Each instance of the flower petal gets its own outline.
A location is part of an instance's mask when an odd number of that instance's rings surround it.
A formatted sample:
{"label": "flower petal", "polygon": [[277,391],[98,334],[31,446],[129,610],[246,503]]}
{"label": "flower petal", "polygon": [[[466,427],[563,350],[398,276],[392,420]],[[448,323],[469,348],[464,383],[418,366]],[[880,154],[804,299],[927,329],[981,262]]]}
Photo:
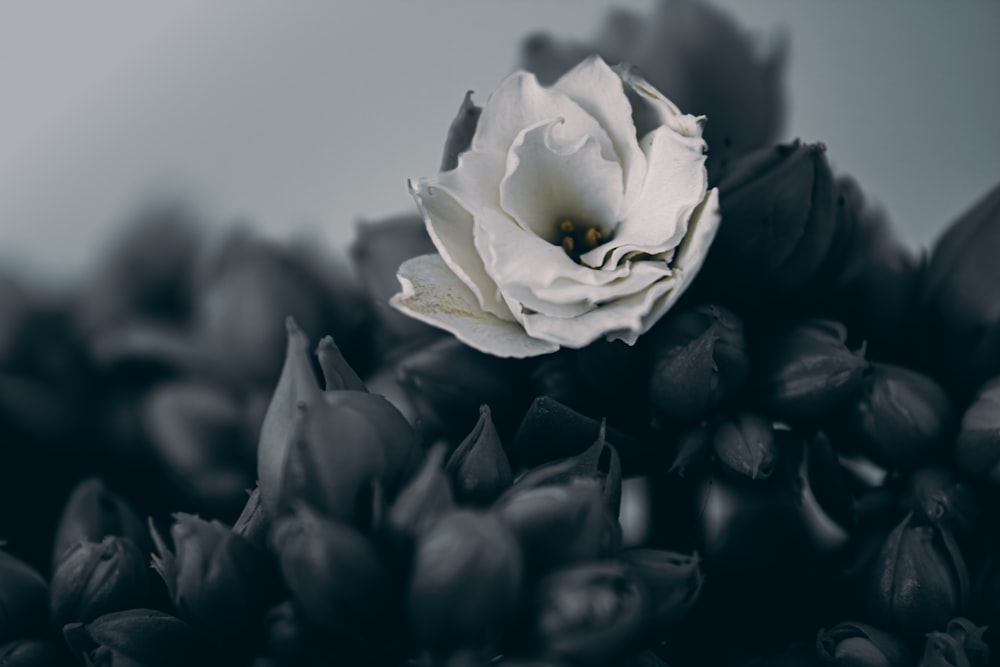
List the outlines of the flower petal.
{"label": "flower petal", "polygon": [[638,144],[635,125],[632,118],[632,109],[624,90],[624,82],[620,74],[613,69],[599,56],[594,55],[584,60],[564,75],[552,87],[565,93],[590,115],[607,131],[622,166],[624,190],[628,192],[641,186],[646,170],[646,158]]}
{"label": "flower petal", "polygon": [[[512,321],[513,317],[503,300],[498,295],[497,286],[486,272],[473,241],[474,219],[468,208],[453,195],[453,189],[436,183],[444,178],[431,178],[410,181],[410,189],[424,217],[428,232],[443,260],[460,280],[467,285],[482,309],[502,319]],[[474,154],[466,153],[460,158],[460,167],[479,163]],[[483,170],[468,169],[473,175],[472,181],[477,180],[473,177]],[[446,172],[442,177],[455,172]]]}
{"label": "flower petal", "polygon": [[521,131],[540,122],[562,118],[565,122],[560,128],[560,136],[565,139],[593,136],[600,141],[603,157],[610,160],[618,160],[615,148],[607,133],[596,120],[567,95],[555,89],[542,87],[533,74],[523,71],[518,71],[505,79],[487,101],[482,111],[472,143],[472,150],[482,152],[498,152],[505,155]]}
{"label": "flower petal", "polygon": [[699,137],[686,137],[665,126],[660,126],[645,136],[640,143],[647,159],[645,180],[640,192],[627,192],[623,220],[612,240],[585,254],[581,260],[593,266],[617,266],[628,253],[638,252],[656,254],[675,247],[687,231],[687,222],[692,212],[703,200],[707,187],[707,177],[705,167],[705,142]]}
{"label": "flower petal", "polygon": [[664,96],[650,84],[632,67],[622,64],[614,68],[618,73],[624,83],[650,105],[651,110],[660,123],[670,128],[683,136],[700,139],[702,132],[701,127],[705,120],[705,116],[695,116],[683,113],[676,105]]}
{"label": "flower petal", "polygon": [[507,157],[506,173],[499,187],[501,208],[524,229],[529,229],[551,244],[559,241],[558,222],[568,218],[575,223],[599,226],[607,236],[614,230],[622,211],[623,200],[622,173],[620,163],[602,158],[600,144],[595,137],[585,137],[574,145],[560,145],[553,135],[553,130],[563,122],[557,120],[544,122],[523,130],[515,140]]}
{"label": "flower petal", "polygon": [[390,304],[405,314],[450,332],[463,342],[483,352],[497,356],[522,358],[546,354],[558,350],[558,344],[529,337],[520,324],[504,321],[481,310],[473,293],[451,270],[439,255],[431,254],[409,259],[400,266],[397,276],[403,291],[391,298]]}

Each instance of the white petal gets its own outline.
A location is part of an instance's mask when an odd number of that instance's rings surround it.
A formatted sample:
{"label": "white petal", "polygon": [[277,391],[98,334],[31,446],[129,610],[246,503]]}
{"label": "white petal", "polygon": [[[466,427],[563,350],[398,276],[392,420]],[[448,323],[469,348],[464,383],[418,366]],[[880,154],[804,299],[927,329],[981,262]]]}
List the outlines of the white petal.
{"label": "white petal", "polygon": [[566,218],[580,224],[597,225],[608,235],[614,230],[621,214],[623,201],[622,172],[618,162],[603,159],[598,139],[586,136],[574,146],[561,145],[553,136],[553,130],[561,121],[548,121],[523,130],[516,138],[507,157],[506,173],[500,185],[500,205],[523,229],[529,229],[550,243],[559,240],[558,222]]}
{"label": "white petal", "polygon": [[625,192],[640,188],[646,170],[646,159],[637,142],[636,129],[633,121],[631,104],[625,94],[621,75],[606,64],[604,60],[595,55],[583,61],[564,75],[553,85],[554,89],[564,92],[593,117],[607,131],[622,165]]}
{"label": "white petal", "polygon": [[529,337],[519,324],[501,320],[481,310],[473,293],[449,268],[439,255],[423,255],[408,260],[400,266],[397,276],[402,287],[402,292],[392,297],[390,304],[405,314],[450,332],[463,342],[483,352],[501,357],[532,357],[556,351],[559,347],[555,343]]}
{"label": "white petal", "polygon": [[646,135],[640,143],[647,158],[646,178],[639,193],[626,193],[626,209],[622,223],[613,239],[583,256],[581,260],[593,265],[615,266],[630,252],[657,254],[675,247],[687,231],[687,222],[693,211],[703,200],[707,186],[707,175],[705,167],[704,142],[700,137],[688,137],[678,134],[666,126],[661,126]]}
{"label": "white petal", "polygon": [[624,82],[628,86],[649,104],[660,123],[672,129],[683,136],[701,138],[701,127],[705,120],[705,116],[695,116],[681,112],[677,106],[663,95],[632,68],[625,65],[618,65],[615,69],[619,74]]}
{"label": "white petal", "polygon": [[[455,275],[468,287],[483,310],[505,320],[514,320],[504,301],[499,297],[496,283],[487,274],[473,241],[474,219],[469,210],[453,196],[450,188],[435,184],[435,178],[411,180],[410,189],[424,217],[428,232],[443,260]],[[463,154],[463,161],[470,154]]]}
{"label": "white petal", "polygon": [[618,160],[611,138],[594,118],[563,92],[541,86],[533,74],[523,71],[519,71],[506,78],[492,94],[483,108],[471,146],[473,151],[507,153],[516,138],[521,131],[540,122],[562,118],[565,122],[559,129],[560,137],[566,139],[593,136],[600,140],[603,156],[608,160]]}

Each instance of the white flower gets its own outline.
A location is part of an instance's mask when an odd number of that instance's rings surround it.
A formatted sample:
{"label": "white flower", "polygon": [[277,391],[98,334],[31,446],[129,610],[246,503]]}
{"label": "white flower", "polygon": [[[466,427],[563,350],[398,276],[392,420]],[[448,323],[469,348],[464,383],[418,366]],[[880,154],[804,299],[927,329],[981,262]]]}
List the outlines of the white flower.
{"label": "white flower", "polygon": [[[685,114],[635,73],[623,68],[612,68],[596,56],[581,63],[547,89],[531,73],[520,71],[505,79],[484,106],[469,150],[460,155],[457,168],[409,183],[439,254],[423,255],[402,263],[397,275],[403,290],[390,301],[401,312],[448,331],[473,348],[501,357],[527,357],[553,352],[561,346],[581,348],[602,337],[631,344],[669,310],[699,271],[719,225],[717,190],[708,191],[700,118]],[[627,91],[656,118],[659,126],[638,138]]]}

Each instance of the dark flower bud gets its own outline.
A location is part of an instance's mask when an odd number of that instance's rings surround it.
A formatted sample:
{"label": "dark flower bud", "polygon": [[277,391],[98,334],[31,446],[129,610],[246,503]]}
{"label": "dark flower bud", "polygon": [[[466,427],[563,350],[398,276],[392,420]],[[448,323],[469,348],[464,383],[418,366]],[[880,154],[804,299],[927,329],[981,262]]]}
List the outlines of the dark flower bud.
{"label": "dark flower bud", "polygon": [[843,426],[848,436],[873,458],[891,468],[910,469],[932,460],[947,445],[954,419],[952,404],[944,389],[930,377],[902,367],[876,362],[863,380],[858,394],[847,402]]}
{"label": "dark flower bud", "polygon": [[998,185],[953,223],[937,241],[932,249],[922,293],[922,303],[928,314],[933,336],[941,344],[942,368],[965,387],[971,388],[1000,373],[1000,327],[997,316],[1000,303],[995,285],[1000,281],[1000,265],[995,260],[994,248],[1000,247],[1000,185]]}
{"label": "dark flower bud", "polygon": [[958,467],[969,476],[988,479],[994,485],[1000,484],[1000,377],[996,377],[985,384],[979,389],[976,396],[963,415],[959,434],[955,443],[955,457]]}
{"label": "dark flower bud", "polygon": [[0,646],[0,666],[7,667],[54,667],[65,664],[64,653],[56,645],[48,641],[37,639],[20,639]]}
{"label": "dark flower bud", "polygon": [[42,576],[26,563],[0,549],[0,644],[17,639],[35,636],[44,636],[48,626],[49,604],[50,589]]}
{"label": "dark flower bud", "polygon": [[442,443],[432,448],[426,455],[420,468],[392,503],[388,515],[388,524],[395,533],[413,537],[423,532],[440,518],[456,508],[451,484],[443,469],[443,463],[446,449]]}
{"label": "dark flower bud", "polygon": [[912,667],[913,661],[905,644],[899,639],[873,626],[859,622],[843,622],[827,630],[820,630],[816,640],[816,651],[821,663],[825,667]]}
{"label": "dark flower bud", "polygon": [[412,465],[416,455],[415,434],[405,418],[382,396],[354,390],[320,390],[308,353],[309,340],[290,318],[287,322],[288,340],[285,363],[261,427],[258,449],[258,474],[261,499],[265,509],[273,515],[299,500],[304,500],[337,517],[353,517],[359,494],[370,488],[372,481],[380,481],[389,492],[395,491]]}
{"label": "dark flower bud", "polygon": [[961,640],[947,633],[941,632],[929,632],[926,637],[923,657],[916,667],[972,667],[973,663],[969,660],[964,651]]}
{"label": "dark flower bud", "polygon": [[618,562],[597,561],[558,570],[543,577],[535,587],[535,605],[532,622],[534,639],[539,653],[553,659],[581,665],[607,665],[623,658],[633,649],[650,622],[651,608],[648,591],[628,565]]}
{"label": "dark flower bud", "polygon": [[331,336],[325,336],[320,341],[317,347],[316,352],[324,382],[325,391],[339,390],[366,391],[365,384],[346,360]]}
{"label": "dark flower bud", "polygon": [[724,399],[740,389],[746,381],[749,365],[742,322],[736,315],[724,307],[713,305],[704,305],[669,317],[651,332],[650,349],[649,399],[653,410],[661,419],[688,422],[701,420]]}
{"label": "dark flower bud", "polygon": [[681,477],[685,477],[690,469],[700,464],[707,459],[713,448],[713,430],[709,423],[703,423],[686,429],[679,434],[676,440],[674,457],[668,472],[677,472]]}
{"label": "dark flower bud", "polygon": [[737,474],[752,479],[768,479],[775,469],[778,454],[772,425],[770,421],[755,413],[743,412],[730,419],[724,420],[717,425],[712,439],[715,455],[724,468]]}
{"label": "dark flower bud", "polygon": [[69,495],[56,528],[52,558],[53,570],[58,565],[64,552],[74,544],[81,541],[99,542],[106,536],[113,535],[128,538],[138,547],[141,553],[149,553],[153,546],[145,520],[139,514],[126,500],[116,493],[99,477],[90,477],[79,482]]}
{"label": "dark flower bud", "polygon": [[948,622],[946,633],[961,642],[962,649],[972,667],[987,667],[990,663],[990,646],[984,641],[984,635],[988,628],[984,626],[978,626],[967,618],[957,617]]}
{"label": "dark flower bud", "polygon": [[952,468],[941,466],[926,466],[916,470],[909,476],[901,501],[904,511],[920,512],[929,519],[935,522],[947,524],[959,537],[975,534],[978,521],[983,511],[975,490],[968,481],[960,478]]}
{"label": "dark flower bud", "polygon": [[480,407],[480,418],[471,432],[451,455],[446,463],[445,471],[451,478],[456,498],[460,503],[483,506],[489,505],[512,484],[513,477],[509,462],[498,434],[492,420],[489,407],[485,405]]}
{"label": "dark flower bud", "polygon": [[521,550],[512,531],[493,514],[461,510],[444,516],[418,538],[406,602],[409,622],[420,644],[433,651],[447,650],[464,645],[494,646],[515,610],[520,597],[524,567]]}
{"label": "dark flower bud", "polygon": [[870,365],[864,358],[863,352],[853,352],[846,345],[847,333],[842,324],[828,320],[810,319],[801,321],[771,338],[762,354],[758,372],[759,400],[771,417],[794,423],[815,421],[831,413],[859,390],[864,374]]}
{"label": "dark flower bud", "polygon": [[440,172],[449,171],[457,167],[459,155],[469,149],[475,132],[482,109],[472,102],[472,91],[468,91],[465,95],[457,113],[449,128],[441,163]]}
{"label": "dark flower bud", "polygon": [[277,552],[282,576],[298,608],[311,625],[328,632],[345,632],[352,628],[364,629],[374,621],[383,607],[387,593],[388,577],[378,552],[367,538],[349,525],[327,519],[305,506],[297,506],[293,514],[279,519],[272,532],[272,548]]}
{"label": "dark flower bud", "polygon": [[400,265],[406,260],[416,256],[438,252],[427,232],[423,217],[415,214],[404,214],[377,221],[361,221],[355,227],[355,234],[349,252],[354,271],[373,308],[373,313],[382,330],[391,339],[384,344],[390,344],[394,342],[436,337],[440,333],[437,329],[403,314],[388,305],[388,300],[400,290],[396,274]]}
{"label": "dark flower bud", "polygon": [[634,574],[644,583],[649,593],[652,606],[651,624],[654,629],[659,630],[676,625],[685,617],[697,601],[700,595],[704,578],[699,566],[700,560],[697,554],[690,555],[657,549],[637,548],[623,551],[617,557],[629,566]]}
{"label": "dark flower bud", "polygon": [[234,640],[254,626],[263,614],[275,592],[275,577],[265,552],[218,521],[206,521],[195,516],[178,513],[170,532],[174,550],[170,549],[154,530],[153,534],[158,554],[153,556],[153,567],[164,580],[170,598],[183,619],[195,626],[226,640]]}
{"label": "dark flower bud", "polygon": [[173,491],[185,504],[204,508],[214,514],[229,517],[235,516],[244,502],[246,489],[252,485],[252,435],[247,426],[242,406],[227,392],[211,385],[193,381],[173,381],[159,384],[145,399],[142,409],[142,420],[150,446]]}
{"label": "dark flower bud", "polygon": [[234,533],[261,547],[265,546],[270,524],[270,519],[261,501],[259,487],[255,487],[249,495],[243,510],[235,522],[232,529]]}
{"label": "dark flower bud", "polygon": [[146,606],[149,591],[148,558],[130,539],[108,535],[100,542],[80,541],[66,550],[52,576],[50,584],[52,621],[60,628],[71,622],[89,622],[106,613]]}
{"label": "dark flower bud", "polygon": [[452,336],[437,339],[417,349],[398,362],[397,374],[403,386],[407,388],[422,420],[428,428],[445,432],[453,431],[456,424],[471,424],[481,405],[486,404],[497,407],[505,406],[518,396],[520,364],[475,350]]}
{"label": "dark flower bud", "polygon": [[70,623],[63,630],[63,635],[74,653],[83,655],[88,665],[113,667],[119,665],[130,667],[170,667],[176,665],[209,665],[216,664],[208,648],[194,628],[177,618],[161,611],[149,609],[130,609],[104,615],[88,623]]}
{"label": "dark flower bud", "polygon": [[522,548],[526,562],[533,571],[541,571],[567,564],[596,558],[605,553],[608,545],[606,511],[602,501],[599,481],[593,479],[580,478],[568,483],[516,489],[495,505],[496,514],[513,532]]}
{"label": "dark flower bud", "polygon": [[929,523],[911,512],[889,534],[873,564],[868,587],[867,606],[872,622],[898,635],[906,641],[911,641],[930,631],[944,627],[950,619],[960,615],[968,603],[970,593],[969,574],[963,557],[947,526]]}
{"label": "dark flower bud", "polygon": [[804,145],[797,142],[760,149],[737,160],[727,168],[719,183],[720,205],[724,219],[702,272],[721,292],[741,301],[754,302],[797,294],[817,274],[830,247],[835,226],[835,192],[833,176],[822,144]]}

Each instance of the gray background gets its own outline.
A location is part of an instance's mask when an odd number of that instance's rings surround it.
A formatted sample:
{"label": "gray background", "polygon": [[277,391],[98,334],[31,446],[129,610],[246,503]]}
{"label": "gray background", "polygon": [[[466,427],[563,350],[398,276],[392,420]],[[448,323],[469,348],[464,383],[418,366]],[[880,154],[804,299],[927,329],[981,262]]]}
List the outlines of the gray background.
{"label": "gray background", "polygon": [[[616,4],[648,12],[655,0],[611,2],[584,0],[501,2],[450,0],[355,2],[215,0],[49,2],[0,0],[0,267],[66,280],[89,268],[124,221],[150,199],[183,198],[219,229],[243,220],[276,237],[309,235],[337,253],[352,239],[354,222],[412,210],[405,180],[437,169],[446,128],[466,89],[474,89],[479,103],[516,64],[520,39],[539,28],[576,40],[593,35],[608,8]],[[791,37],[789,137],[825,142],[837,170],[854,175],[914,247],[926,247],[946,224],[1000,180],[1000,1],[866,0],[718,0],[747,27],[764,35],[786,29]]]}

